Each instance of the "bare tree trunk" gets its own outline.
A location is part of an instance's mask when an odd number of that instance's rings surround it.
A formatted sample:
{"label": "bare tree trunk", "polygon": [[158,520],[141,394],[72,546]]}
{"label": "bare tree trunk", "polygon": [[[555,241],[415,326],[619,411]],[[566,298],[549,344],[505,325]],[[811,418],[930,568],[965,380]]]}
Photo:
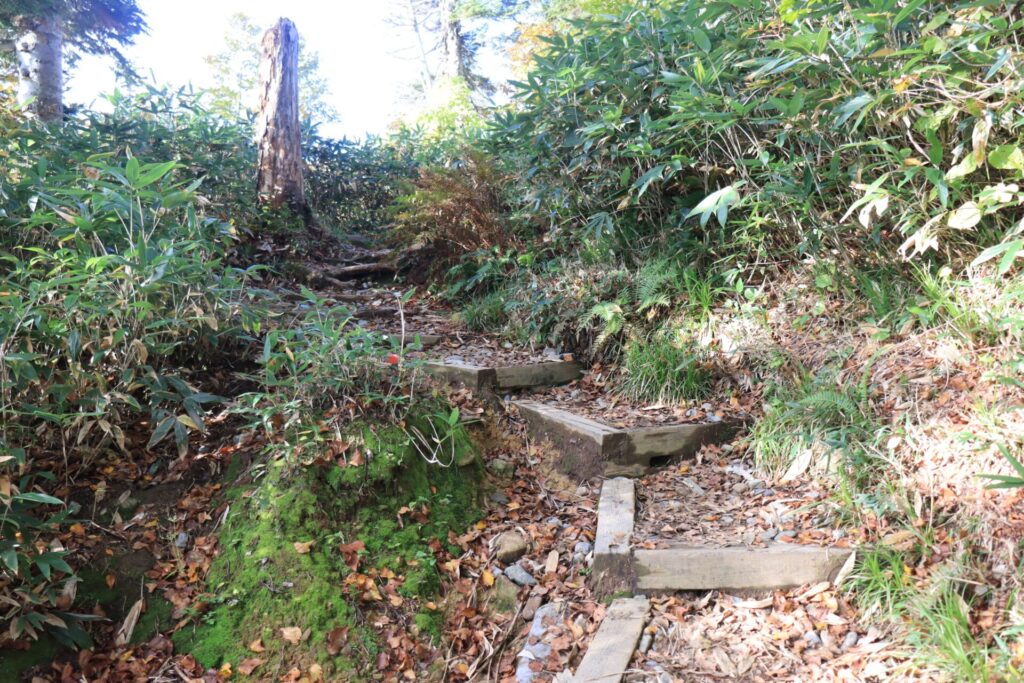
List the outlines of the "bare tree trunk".
{"label": "bare tree trunk", "polygon": [[259,110],[257,123],[258,161],[257,189],[260,202],[275,208],[287,206],[300,216],[309,230],[320,231],[304,192],[298,88],[298,68],[299,36],[293,21],[283,18],[263,36],[260,70]]}
{"label": "bare tree trunk", "polygon": [[467,47],[465,37],[462,32],[461,20],[456,17],[456,0],[440,0],[439,11],[440,15],[442,62],[440,69],[442,75],[450,79],[462,77],[470,84],[470,58]]}
{"label": "bare tree trunk", "polygon": [[60,121],[63,115],[63,30],[59,16],[53,15],[45,18],[24,19],[21,23],[22,33],[15,42],[18,64],[19,85],[18,90],[18,101],[42,121]]}

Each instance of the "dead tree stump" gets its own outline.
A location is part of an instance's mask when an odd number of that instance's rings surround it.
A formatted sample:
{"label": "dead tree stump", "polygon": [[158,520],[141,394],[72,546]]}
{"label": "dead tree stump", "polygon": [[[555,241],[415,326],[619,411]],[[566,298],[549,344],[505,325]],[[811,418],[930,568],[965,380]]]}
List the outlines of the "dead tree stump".
{"label": "dead tree stump", "polygon": [[302,219],[308,231],[320,232],[304,192],[298,86],[299,35],[292,20],[283,18],[263,36],[260,71],[259,111],[257,125],[258,159],[257,189],[259,201],[276,209],[286,206]]}

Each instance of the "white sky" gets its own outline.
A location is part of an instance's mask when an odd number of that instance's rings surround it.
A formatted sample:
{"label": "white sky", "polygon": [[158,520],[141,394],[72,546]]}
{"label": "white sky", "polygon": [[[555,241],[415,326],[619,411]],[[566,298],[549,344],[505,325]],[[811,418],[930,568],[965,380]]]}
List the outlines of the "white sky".
{"label": "white sky", "polygon": [[[147,16],[150,33],[137,38],[136,44],[125,51],[140,74],[154,73],[159,84],[183,85],[190,82],[199,87],[210,84],[210,73],[202,58],[220,51],[230,15],[243,11],[260,25],[271,26],[280,15],[292,19],[309,48],[319,51],[321,69],[330,82],[331,94],[330,101],[340,113],[340,122],[320,128],[325,135],[359,137],[367,132],[380,133],[399,116],[404,106],[398,97],[417,74],[417,63],[392,54],[406,45],[408,37],[399,35],[398,30],[384,22],[391,4],[389,0],[166,0],[139,0],[138,4]],[[68,102],[92,105],[99,94],[113,91],[115,83],[110,62],[99,58],[85,58],[79,64],[69,82]]]}

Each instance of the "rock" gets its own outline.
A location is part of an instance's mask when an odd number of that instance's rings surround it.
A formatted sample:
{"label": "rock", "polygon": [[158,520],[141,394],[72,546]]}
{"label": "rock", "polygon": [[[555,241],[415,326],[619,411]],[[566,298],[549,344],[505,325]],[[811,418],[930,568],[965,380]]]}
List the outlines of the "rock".
{"label": "rock", "polygon": [[180,549],[184,549],[188,543],[188,537],[187,533],[183,532],[179,532],[175,540],[175,546]]}
{"label": "rock", "polygon": [[644,632],[639,644],[638,649],[641,653],[647,653],[653,643],[653,638],[652,633]]}
{"label": "rock", "polygon": [[779,531],[774,528],[769,528],[759,534],[759,540],[764,543],[768,543],[774,539],[779,535]]}
{"label": "rock", "polygon": [[553,574],[557,573],[559,561],[559,554],[557,550],[552,550],[547,557],[545,565],[545,574]]}
{"label": "rock", "polygon": [[831,535],[834,540],[838,540],[843,538],[847,535],[845,531],[841,529],[834,529]]}
{"label": "rock", "polygon": [[564,525],[562,521],[557,517],[553,516],[546,519],[544,523],[549,526],[553,526],[557,528],[562,528]]}
{"label": "rock", "polygon": [[511,477],[514,473],[515,468],[513,463],[503,459],[494,459],[489,462],[487,466],[490,471],[495,475],[502,478]]}
{"label": "rock", "polygon": [[502,491],[498,490],[491,493],[489,497],[491,501],[495,503],[501,505],[506,505],[509,501],[509,497]]}
{"label": "rock", "polygon": [[541,607],[543,600],[543,596],[535,595],[530,597],[525,606],[521,615],[524,620],[529,621],[533,619],[537,611]]}
{"label": "rock", "polygon": [[532,586],[537,585],[537,581],[528,571],[518,564],[514,564],[505,569],[505,576],[514,583],[521,586]]}
{"label": "rock", "polygon": [[127,516],[131,515],[139,505],[139,500],[130,496],[118,503],[117,508],[120,513]]}
{"label": "rock", "polygon": [[584,484],[582,484],[577,487],[576,491],[576,495],[580,497],[586,497],[590,495],[590,490],[588,486]]}
{"label": "rock", "polygon": [[719,423],[723,421],[722,417],[716,414],[711,414],[706,417],[708,423]]}
{"label": "rock", "polygon": [[856,646],[859,640],[859,634],[855,631],[848,631],[839,649],[844,652]]}
{"label": "rock", "polygon": [[497,537],[495,544],[496,549],[495,554],[498,560],[508,565],[513,563],[520,559],[527,551],[528,547],[526,539],[519,533],[514,531],[504,532]]}
{"label": "rock", "polygon": [[811,649],[820,647],[824,644],[816,631],[812,630],[804,634],[803,639]]}
{"label": "rock", "polygon": [[593,544],[587,541],[580,541],[575,544],[574,549],[574,553],[585,555],[587,555],[593,551]]}
{"label": "rock", "polygon": [[750,489],[749,485],[743,482],[739,482],[732,486],[732,492],[738,494],[744,493]]}
{"label": "rock", "polygon": [[537,679],[538,673],[530,665],[536,661],[545,662],[552,652],[551,645],[544,639],[547,629],[552,625],[561,621],[562,617],[562,607],[554,603],[547,603],[537,609],[532,621],[523,649],[517,656],[517,664],[515,678],[516,683],[532,683]]}

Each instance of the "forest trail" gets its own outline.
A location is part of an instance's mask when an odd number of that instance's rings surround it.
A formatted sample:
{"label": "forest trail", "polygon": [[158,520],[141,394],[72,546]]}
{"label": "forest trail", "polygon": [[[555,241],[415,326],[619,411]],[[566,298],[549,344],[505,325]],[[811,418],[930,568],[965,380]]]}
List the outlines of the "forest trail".
{"label": "forest trail", "polygon": [[920,680],[906,659],[866,617],[857,613],[842,585],[853,570],[859,531],[845,526],[826,491],[796,467],[775,481],[760,476],[747,456],[742,437],[751,417],[741,404],[707,402],[691,408],[629,404],[606,391],[600,367],[586,371],[559,349],[526,349],[486,334],[466,332],[443,311],[421,304],[400,311],[398,292],[363,285],[341,297],[360,300],[362,324],[384,332],[430,340],[411,355],[427,361],[428,370],[452,386],[454,404],[463,406],[463,420],[484,421],[496,445],[485,453],[492,485],[486,522],[467,534],[466,556],[488,559],[462,567],[491,591],[515,594],[517,607],[509,621],[484,625],[470,616],[454,634],[447,666],[468,679],[534,683],[549,681],[801,681]]}

